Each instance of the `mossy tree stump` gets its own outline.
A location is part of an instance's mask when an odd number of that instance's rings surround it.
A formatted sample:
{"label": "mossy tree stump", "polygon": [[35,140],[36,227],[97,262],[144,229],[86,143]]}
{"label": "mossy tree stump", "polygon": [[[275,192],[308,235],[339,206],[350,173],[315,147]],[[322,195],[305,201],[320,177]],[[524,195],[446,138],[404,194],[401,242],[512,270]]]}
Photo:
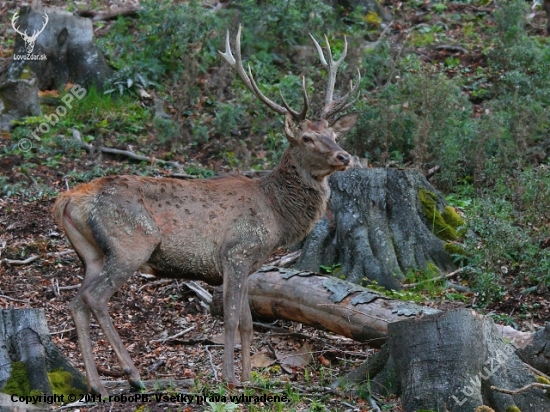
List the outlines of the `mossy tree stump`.
{"label": "mossy tree stump", "polygon": [[51,340],[44,313],[41,309],[6,309],[0,311],[0,366],[0,392],[23,396],[35,394],[44,395],[64,395],[82,393],[86,393],[87,389],[86,382],[82,375],[61,353]]}
{"label": "mossy tree stump", "polygon": [[379,353],[339,383],[358,381],[369,382],[372,392],[385,395],[392,393],[400,396],[404,412],[423,410],[457,412],[472,412],[482,405],[490,406],[496,412],[507,412],[518,410],[522,412],[535,412],[550,411],[550,400],[546,394],[544,388],[533,386],[514,394],[505,393],[501,390],[515,391],[538,382],[537,378],[518,356],[513,346],[504,340],[491,319],[466,309],[460,309],[388,324],[388,340]]}
{"label": "mossy tree stump", "polygon": [[318,271],[320,266],[342,265],[341,271],[349,282],[358,283],[365,278],[391,289],[400,289],[400,281],[409,270],[423,270],[436,268],[442,272],[455,269],[449,249],[460,234],[460,228],[463,224],[462,219],[419,171],[375,168],[363,169],[354,168],[348,171],[334,174],[329,179],[331,194],[327,216],[320,221],[304,243],[302,253],[295,267],[300,270]]}

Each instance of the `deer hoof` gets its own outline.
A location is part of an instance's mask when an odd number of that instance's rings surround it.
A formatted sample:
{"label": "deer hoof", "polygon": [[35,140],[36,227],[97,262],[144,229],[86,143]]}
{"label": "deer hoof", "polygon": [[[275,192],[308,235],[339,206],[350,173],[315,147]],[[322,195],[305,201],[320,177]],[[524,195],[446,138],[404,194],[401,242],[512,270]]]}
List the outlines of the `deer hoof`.
{"label": "deer hoof", "polygon": [[102,399],[108,399],[109,395],[105,387],[100,383],[96,385],[91,385],[88,387],[88,391],[91,395],[92,394],[100,395]]}
{"label": "deer hoof", "polygon": [[145,386],[139,377],[137,379],[133,378],[135,379],[129,378],[128,380],[131,387],[138,390],[144,390],[145,388]]}

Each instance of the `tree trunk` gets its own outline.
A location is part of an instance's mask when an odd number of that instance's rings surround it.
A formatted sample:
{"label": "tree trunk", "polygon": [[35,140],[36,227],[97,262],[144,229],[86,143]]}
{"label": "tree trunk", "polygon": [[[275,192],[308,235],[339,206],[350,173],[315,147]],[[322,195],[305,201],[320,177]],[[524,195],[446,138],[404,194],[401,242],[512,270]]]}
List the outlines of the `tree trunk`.
{"label": "tree trunk", "polygon": [[514,396],[496,391],[492,386],[505,389],[518,389],[537,381],[526,365],[521,361],[510,344],[505,342],[497,330],[492,320],[467,309],[460,309],[441,314],[429,315],[422,319],[410,319],[389,325],[389,360],[387,364],[391,370],[382,370],[378,376],[369,375],[373,381],[371,388],[381,392],[387,392],[388,385],[387,376],[393,373],[395,377],[394,388],[399,388],[404,411],[437,410],[453,412],[473,412],[477,406],[486,405],[491,407],[497,412],[505,412],[515,405],[523,412],[550,411],[550,400],[541,388],[535,387]]}
{"label": "tree trunk", "polygon": [[0,130],[9,130],[11,127],[11,122],[27,116],[37,116],[41,115],[41,111],[38,94],[37,79],[30,72],[28,78],[24,78],[13,80],[8,80],[0,84]]}
{"label": "tree trunk", "polygon": [[342,264],[342,272],[350,282],[359,283],[364,277],[390,289],[400,289],[399,282],[409,270],[426,270],[431,263],[444,272],[454,268],[450,254],[445,251],[445,242],[455,240],[461,219],[446,203],[443,197],[432,187],[421,173],[415,170],[405,170],[376,168],[364,169],[355,168],[348,171],[334,174],[329,179],[331,194],[328,215],[320,221],[304,243],[302,253],[296,265],[297,269],[318,272],[321,265],[330,267],[336,264]]}
{"label": "tree trunk", "polygon": [[[83,376],[60,352],[51,340],[43,310],[37,309],[6,309],[0,311],[0,366],[0,390],[4,389],[12,374],[15,362],[23,363],[28,379],[28,384],[31,390],[39,390],[41,394],[51,395],[57,391],[52,386],[48,373],[63,371],[70,374],[72,378],[71,387],[86,393],[87,385]],[[17,395],[29,395],[19,393]]]}

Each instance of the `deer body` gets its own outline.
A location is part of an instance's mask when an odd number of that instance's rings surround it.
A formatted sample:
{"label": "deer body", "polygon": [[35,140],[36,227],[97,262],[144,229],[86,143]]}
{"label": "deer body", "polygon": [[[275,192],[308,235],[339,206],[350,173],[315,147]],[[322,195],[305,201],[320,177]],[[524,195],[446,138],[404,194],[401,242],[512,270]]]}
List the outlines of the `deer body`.
{"label": "deer body", "polygon": [[[94,316],[112,347],[132,386],[143,388],[139,374],[113,325],[107,309],[109,299],[135,271],[140,270],[162,277],[202,280],[214,285],[223,284],[225,342],[223,377],[235,383],[234,362],[234,339],[236,328],[240,331],[242,350],[242,381],[250,379],[250,347],[252,332],[252,319],[247,300],[247,277],[261,266],[276,248],[293,243],[305,237],[324,213],[328,196],[327,176],[348,167],[351,158],[336,142],[337,136],[352,128],[358,119],[354,113],[329,122],[328,115],[315,123],[305,119],[307,96],[304,89],[305,108],[299,113],[271,102],[258,91],[253,79],[245,74],[240,61],[239,29],[237,40],[237,72],[258,97],[272,108],[285,116],[285,132],[289,145],[276,169],[258,181],[235,175],[187,182],[177,179],[128,176],[104,177],[82,185],[61,195],[54,206],[53,213],[85,266],[85,278],[69,309],[74,320],[87,374],[89,391],[106,396],[107,392],[101,383],[94,362],[89,332],[90,319]],[[332,101],[332,90],[327,99],[328,113],[334,113],[348,107],[340,100]],[[230,50],[224,56],[233,67]]]}

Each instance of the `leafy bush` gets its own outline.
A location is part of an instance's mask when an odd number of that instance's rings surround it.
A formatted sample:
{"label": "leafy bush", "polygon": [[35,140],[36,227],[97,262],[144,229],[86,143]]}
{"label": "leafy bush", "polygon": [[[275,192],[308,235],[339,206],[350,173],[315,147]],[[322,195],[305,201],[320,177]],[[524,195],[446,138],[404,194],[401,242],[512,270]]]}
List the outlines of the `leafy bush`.
{"label": "leafy bush", "polygon": [[522,287],[536,286],[539,284],[550,285],[550,249],[544,245],[544,241],[550,237],[550,216],[547,209],[550,199],[550,173],[547,167],[539,167],[526,170],[513,179],[501,178],[496,182],[494,190],[486,193],[466,208],[471,230],[466,237],[466,248],[469,253],[468,269],[474,275],[473,285],[476,290],[481,293],[484,301],[489,301],[499,297],[503,289],[499,284],[503,276],[512,277],[514,285]]}

